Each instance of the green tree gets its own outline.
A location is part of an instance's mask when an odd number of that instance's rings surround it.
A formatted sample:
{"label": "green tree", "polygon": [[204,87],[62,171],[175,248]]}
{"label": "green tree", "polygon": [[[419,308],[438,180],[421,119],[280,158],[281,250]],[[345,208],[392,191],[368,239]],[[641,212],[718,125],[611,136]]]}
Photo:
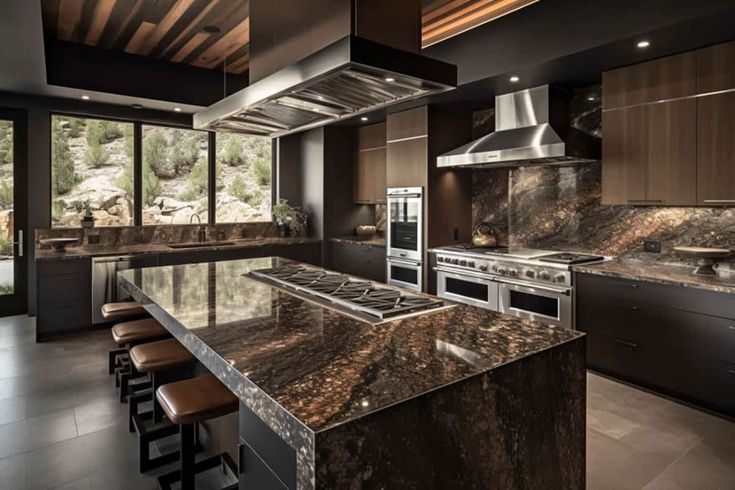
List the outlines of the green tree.
{"label": "green tree", "polygon": [[95,142],[106,144],[115,140],[123,137],[124,135],[119,123],[112,121],[91,119],[86,121],[85,136],[87,141],[91,146]]}
{"label": "green tree", "polygon": [[200,158],[188,176],[188,180],[186,186],[179,196],[179,199],[183,201],[192,201],[197,199],[206,194],[208,189],[208,166],[206,158]]}
{"label": "green tree", "polygon": [[231,182],[228,188],[228,193],[240,201],[255,206],[258,204],[262,198],[262,194],[260,190],[257,189],[251,193],[244,179],[238,174]]}
{"label": "green tree", "polygon": [[272,174],[272,170],[271,163],[270,159],[262,158],[258,158],[255,162],[253,169],[254,174],[256,182],[261,185],[265,186],[271,184]]}
{"label": "green tree", "polygon": [[12,209],[13,205],[13,184],[12,179],[8,181],[0,181],[0,210]]}
{"label": "green tree", "polygon": [[86,165],[91,167],[98,168],[104,166],[108,162],[110,154],[103,148],[101,142],[95,141],[89,145],[85,153],[84,160]]}
{"label": "green tree", "polygon": [[199,159],[200,147],[200,135],[192,135],[186,138],[172,138],[169,159],[174,168],[175,175],[184,175],[190,172]]}
{"label": "green tree", "polygon": [[145,165],[149,166],[153,173],[160,178],[171,178],[175,176],[175,170],[168,160],[168,144],[164,135],[160,129],[156,128],[150,131],[144,139],[143,157],[143,161]]}
{"label": "green tree", "polygon": [[8,121],[0,121],[0,165],[12,163],[13,159],[13,139],[12,122]]}
{"label": "green tree", "polygon": [[222,160],[226,164],[232,166],[239,166],[245,163],[243,152],[242,144],[239,137],[231,136],[226,143]]}
{"label": "green tree", "polygon": [[125,124],[124,127],[124,143],[125,153],[128,158],[132,159],[134,156],[134,147],[133,124]]}
{"label": "green tree", "polygon": [[73,189],[78,184],[79,179],[75,171],[74,164],[68,141],[68,136],[61,127],[60,122],[58,118],[52,118],[52,190],[54,196],[64,195]]}
{"label": "green tree", "polygon": [[82,129],[84,126],[84,119],[72,117],[68,119],[69,137],[74,138],[81,136]]}

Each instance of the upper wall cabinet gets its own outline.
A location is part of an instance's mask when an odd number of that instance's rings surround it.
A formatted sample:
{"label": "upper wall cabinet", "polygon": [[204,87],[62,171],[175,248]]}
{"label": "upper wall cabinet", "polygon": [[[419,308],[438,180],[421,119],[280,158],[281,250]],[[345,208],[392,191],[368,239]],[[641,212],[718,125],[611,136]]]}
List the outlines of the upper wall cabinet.
{"label": "upper wall cabinet", "polygon": [[697,90],[697,55],[695,51],[681,54],[614,70],[603,73],[602,82],[603,104],[603,110],[649,103],[664,100],[680,98],[694,95]]}
{"label": "upper wall cabinet", "polygon": [[422,187],[427,185],[428,177],[428,108],[424,106],[418,108],[392,114],[387,117],[387,187]]}
{"label": "upper wall cabinet", "polygon": [[735,144],[732,136],[735,131],[735,42],[731,42],[603,73],[603,128],[602,203],[607,204],[703,206],[735,205]]}
{"label": "upper wall cabinet", "polygon": [[354,202],[364,204],[380,204],[386,202],[386,123],[381,123],[358,128],[358,153],[355,172]]}

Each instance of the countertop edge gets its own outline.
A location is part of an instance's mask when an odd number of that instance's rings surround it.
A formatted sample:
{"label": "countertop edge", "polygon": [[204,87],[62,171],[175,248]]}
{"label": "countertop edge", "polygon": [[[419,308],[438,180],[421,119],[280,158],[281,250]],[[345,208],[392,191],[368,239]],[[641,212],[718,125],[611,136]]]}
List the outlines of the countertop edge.
{"label": "countertop edge", "polygon": [[331,241],[351,244],[362,245],[366,245],[378,247],[382,248],[386,248],[386,242],[384,238],[378,238],[372,237],[368,239],[361,239],[356,236],[352,237],[332,237],[328,239]]}

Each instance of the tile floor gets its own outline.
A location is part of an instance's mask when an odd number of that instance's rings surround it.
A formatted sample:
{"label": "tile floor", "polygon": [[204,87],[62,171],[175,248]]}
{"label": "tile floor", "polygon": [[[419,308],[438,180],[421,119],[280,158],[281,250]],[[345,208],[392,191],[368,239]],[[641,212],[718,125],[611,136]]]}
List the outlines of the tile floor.
{"label": "tile floor", "polygon": [[[0,319],[0,489],[156,489],[155,477],[138,474],[136,436],[127,432],[126,407],[118,403],[112,380],[106,373],[107,351],[113,347],[107,331],[99,331],[68,339],[36,344],[34,340],[34,319],[21,316]],[[587,481],[589,489],[735,489],[735,423],[724,420],[590,373],[588,377],[588,400]]]}

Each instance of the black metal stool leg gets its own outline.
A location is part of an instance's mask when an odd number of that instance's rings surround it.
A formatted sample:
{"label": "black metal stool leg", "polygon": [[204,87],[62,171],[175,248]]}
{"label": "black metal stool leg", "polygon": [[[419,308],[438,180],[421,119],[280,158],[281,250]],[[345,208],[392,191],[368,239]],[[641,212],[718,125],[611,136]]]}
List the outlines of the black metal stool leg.
{"label": "black metal stool leg", "polygon": [[195,428],[193,424],[184,424],[180,426],[181,446],[180,451],[181,457],[180,470],[181,486],[181,490],[195,490],[195,470],[194,466],[195,460],[195,450],[194,439]]}

